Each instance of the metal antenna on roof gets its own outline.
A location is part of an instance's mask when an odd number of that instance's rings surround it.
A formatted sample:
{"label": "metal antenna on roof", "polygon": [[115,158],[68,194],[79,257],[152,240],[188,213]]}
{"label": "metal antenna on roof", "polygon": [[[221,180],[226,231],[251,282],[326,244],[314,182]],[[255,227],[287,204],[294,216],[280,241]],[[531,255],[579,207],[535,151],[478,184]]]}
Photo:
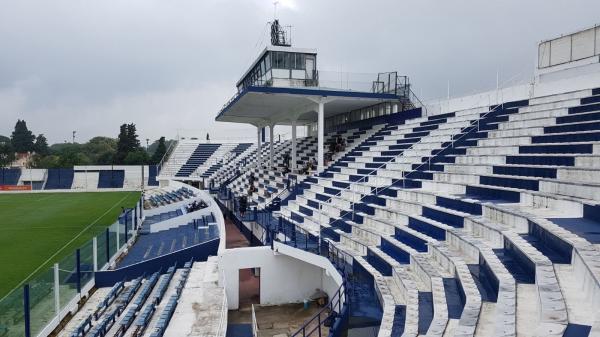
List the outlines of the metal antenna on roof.
{"label": "metal antenna on roof", "polygon": [[277,6],[279,3],[279,1],[275,1],[273,2],[274,8],[274,13],[273,20],[276,20],[277,18],[276,12],[277,10]]}

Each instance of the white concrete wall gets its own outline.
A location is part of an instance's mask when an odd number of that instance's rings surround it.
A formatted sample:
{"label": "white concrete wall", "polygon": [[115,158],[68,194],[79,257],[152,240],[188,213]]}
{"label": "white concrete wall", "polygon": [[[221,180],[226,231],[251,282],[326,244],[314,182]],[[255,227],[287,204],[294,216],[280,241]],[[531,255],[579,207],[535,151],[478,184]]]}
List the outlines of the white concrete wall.
{"label": "white concrete wall", "polygon": [[[216,222],[219,228],[220,240],[218,251],[220,253],[226,249],[226,240],[225,221],[222,213],[218,205],[211,196],[208,190],[201,190],[194,187],[175,180],[164,180],[161,184],[161,188],[168,190],[176,190],[182,187],[185,187],[195,192],[196,198],[187,199],[179,202],[150,210],[144,210],[144,216],[148,216],[161,213],[179,208],[190,203],[194,200],[204,200],[208,207],[200,211],[201,213],[194,213],[194,217],[200,214],[208,214],[213,213]],[[178,217],[180,225],[185,223],[181,222],[181,218]]]}
{"label": "white concrete wall", "polygon": [[313,264],[307,260],[300,260],[285,254],[275,252],[268,247],[249,247],[245,248],[227,249],[219,255],[219,265],[224,275],[229,310],[239,309],[239,270],[249,268],[260,268],[260,305],[275,305],[289,303],[297,303],[309,298],[317,288],[322,289],[332,296],[339,286],[341,278],[336,271],[337,276],[324,269],[317,264]]}
{"label": "white concrete wall", "polygon": [[557,71],[537,74],[534,82],[526,84],[521,84],[496,90],[487,91],[476,94],[443,100],[430,101],[425,103],[428,115],[434,115],[480,107],[484,107],[505,102],[534,98],[570,92],[580,90],[600,87],[600,64],[595,63],[593,64],[586,64],[579,67],[562,69]]}
{"label": "white concrete wall", "polygon": [[124,182],[123,189],[128,190],[139,190],[141,187],[143,175],[144,187],[146,187],[148,183],[149,173],[149,166],[145,165],[91,165],[86,166],[80,165],[82,166],[74,166],[75,174],[81,176],[80,180],[83,181],[87,180],[92,182],[95,178],[96,184],[91,183],[87,183],[88,189],[97,189],[98,173],[96,172],[85,172],[88,171],[124,170]]}
{"label": "white concrete wall", "polygon": [[187,224],[191,222],[195,219],[198,219],[205,215],[209,215],[211,212],[210,208],[206,208],[204,209],[189,213],[163,221],[155,223],[150,225],[150,233],[154,233],[178,227]]}
{"label": "white concrete wall", "polygon": [[279,242],[275,242],[274,247],[275,251],[306,262],[319,267],[322,269],[324,274],[323,279],[323,283],[321,289],[325,291],[329,295],[330,299],[343,283],[343,277],[339,273],[335,267],[327,258],[298,249]]}
{"label": "white concrete wall", "polygon": [[20,178],[19,180],[19,184],[23,184],[24,181],[29,182],[33,181],[36,182],[40,181],[44,181],[46,176],[47,170],[45,169],[22,169]]}

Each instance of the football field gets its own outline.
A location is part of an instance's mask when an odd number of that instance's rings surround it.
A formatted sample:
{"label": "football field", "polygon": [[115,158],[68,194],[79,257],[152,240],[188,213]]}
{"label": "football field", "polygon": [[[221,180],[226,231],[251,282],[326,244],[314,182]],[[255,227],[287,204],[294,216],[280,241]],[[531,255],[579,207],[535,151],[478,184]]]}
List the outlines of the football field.
{"label": "football field", "polygon": [[132,208],[140,198],[140,192],[97,192],[0,194],[0,299],[24,279],[45,270],[53,264],[74,251],[115,221],[121,212],[122,207]]}

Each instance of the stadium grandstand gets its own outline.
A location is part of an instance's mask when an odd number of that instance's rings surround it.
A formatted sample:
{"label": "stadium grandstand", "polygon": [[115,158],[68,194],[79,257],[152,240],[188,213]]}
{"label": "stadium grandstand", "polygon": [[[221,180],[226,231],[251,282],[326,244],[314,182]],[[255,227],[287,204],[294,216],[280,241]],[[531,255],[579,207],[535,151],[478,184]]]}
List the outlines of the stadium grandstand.
{"label": "stadium grandstand", "polygon": [[[390,71],[374,74],[367,83],[350,81],[343,87],[329,86],[317,68],[317,50],[292,47],[288,31],[275,20],[271,25],[271,41],[236,83],[237,91],[216,114],[216,121],[251,125],[256,128],[256,141],[239,142],[180,137],[158,166],[77,166],[72,169],[2,169],[0,185],[59,191],[140,190],[144,192],[133,208],[124,210],[117,220],[65,260],[51,266],[43,275],[28,281],[0,301],[0,337],[27,336],[103,337],[282,336],[432,336],[600,336],[600,111],[600,27],[596,26],[539,43],[534,82],[441,101],[423,102],[415,95],[409,76]],[[275,136],[276,126],[290,128],[289,137]]]}

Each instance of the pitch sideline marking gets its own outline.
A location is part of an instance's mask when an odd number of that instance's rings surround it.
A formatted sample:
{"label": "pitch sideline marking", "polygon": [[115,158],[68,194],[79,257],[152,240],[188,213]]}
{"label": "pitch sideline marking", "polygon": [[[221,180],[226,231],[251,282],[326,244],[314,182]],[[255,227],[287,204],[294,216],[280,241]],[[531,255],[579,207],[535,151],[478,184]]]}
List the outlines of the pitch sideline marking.
{"label": "pitch sideline marking", "polygon": [[14,291],[25,283],[30,277],[36,273],[51,260],[69,245],[73,242],[86,231],[95,224],[103,217],[113,209],[133,192],[132,190],[131,192],[125,195],[122,199],[117,202],[110,208],[81,231],[73,238],[67,243],[57,251],[37,268],[25,278],[16,286],[8,292],[5,296],[0,299],[0,303],[3,300]]}

